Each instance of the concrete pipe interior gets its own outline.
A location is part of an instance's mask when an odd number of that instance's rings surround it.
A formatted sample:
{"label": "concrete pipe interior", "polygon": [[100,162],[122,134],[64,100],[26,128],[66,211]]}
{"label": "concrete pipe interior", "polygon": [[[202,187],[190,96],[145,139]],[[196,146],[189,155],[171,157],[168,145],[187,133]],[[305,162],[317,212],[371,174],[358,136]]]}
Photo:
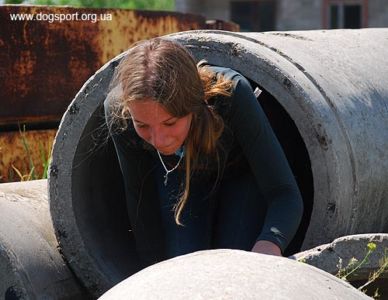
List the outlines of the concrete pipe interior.
{"label": "concrete pipe interior", "polygon": [[[127,217],[123,183],[112,141],[106,137],[107,133],[104,127],[103,108],[99,107],[90,119],[77,146],[73,167],[72,188],[73,208],[79,230],[85,246],[104,272],[116,283],[137,270],[136,256],[134,242],[130,233],[130,225]],[[309,224],[313,201],[313,184],[309,158],[305,145],[292,119],[273,96],[260,86],[263,91],[259,99],[282,146],[295,176],[303,196],[305,209],[302,222],[296,235],[284,254],[289,255],[299,251]],[[259,84],[251,81],[253,87]]]}

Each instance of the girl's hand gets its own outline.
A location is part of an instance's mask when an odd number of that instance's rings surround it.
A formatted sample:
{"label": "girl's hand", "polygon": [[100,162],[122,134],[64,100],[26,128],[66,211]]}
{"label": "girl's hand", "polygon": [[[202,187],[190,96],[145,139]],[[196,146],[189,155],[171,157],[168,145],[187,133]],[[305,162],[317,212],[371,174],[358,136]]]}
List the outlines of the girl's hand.
{"label": "girl's hand", "polygon": [[269,241],[261,240],[259,241],[257,241],[252,249],[252,252],[260,253],[265,254],[277,256],[282,256],[280,248],[275,244]]}

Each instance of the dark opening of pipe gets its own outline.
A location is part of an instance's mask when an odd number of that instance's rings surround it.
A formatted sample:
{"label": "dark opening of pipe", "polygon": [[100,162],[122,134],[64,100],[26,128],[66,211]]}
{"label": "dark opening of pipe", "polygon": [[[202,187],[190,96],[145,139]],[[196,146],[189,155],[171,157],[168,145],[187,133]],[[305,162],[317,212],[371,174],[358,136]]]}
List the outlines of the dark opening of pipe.
{"label": "dark opening of pipe", "polygon": [[[304,211],[301,223],[295,236],[285,251],[284,255],[288,256],[300,251],[310,221],[314,198],[313,179],[309,156],[304,142],[294,122],[286,111],[273,96],[260,86],[262,92],[258,99],[269,120],[270,123],[284,151],[297,182],[303,198],[304,204]],[[251,81],[252,86],[257,85]]]}
{"label": "dark opening of pipe", "polygon": [[[123,181],[112,142],[108,137],[104,121],[103,107],[101,106],[91,117],[77,146],[73,167],[72,186],[72,203],[78,228],[84,242],[85,250],[94,258],[98,268],[111,280],[112,286],[140,269],[135,249],[135,244],[128,220],[124,194]],[[295,176],[304,200],[304,213],[302,222],[296,235],[284,254],[286,256],[290,255],[299,251],[309,224],[313,202],[313,181],[309,157],[304,143],[292,119],[273,96],[263,89],[259,99],[282,146]]]}

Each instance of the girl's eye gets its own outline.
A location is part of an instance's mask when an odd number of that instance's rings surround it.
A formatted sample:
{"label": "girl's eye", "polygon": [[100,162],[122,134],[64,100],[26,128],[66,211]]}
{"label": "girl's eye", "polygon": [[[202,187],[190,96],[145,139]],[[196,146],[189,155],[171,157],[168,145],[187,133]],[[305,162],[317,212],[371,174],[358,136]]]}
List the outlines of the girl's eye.
{"label": "girl's eye", "polygon": [[146,128],[147,126],[148,125],[140,124],[136,123],[136,127],[141,128]]}
{"label": "girl's eye", "polygon": [[175,125],[177,123],[175,122],[171,123],[165,123],[165,126],[170,127]]}

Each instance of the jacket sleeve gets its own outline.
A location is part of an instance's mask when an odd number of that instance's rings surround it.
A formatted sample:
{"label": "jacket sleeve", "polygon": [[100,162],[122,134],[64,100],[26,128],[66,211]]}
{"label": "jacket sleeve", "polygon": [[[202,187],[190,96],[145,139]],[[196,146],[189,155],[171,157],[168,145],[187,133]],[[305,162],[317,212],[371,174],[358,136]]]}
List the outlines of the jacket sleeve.
{"label": "jacket sleeve", "polygon": [[257,239],[270,241],[278,245],[283,252],[297,231],[303,212],[303,203],[301,195],[284,153],[273,131],[265,114],[255,96],[247,79],[240,75],[234,76],[235,89],[232,97],[230,125],[234,133],[234,135],[240,145],[254,175],[257,185],[267,204],[267,212],[262,231]]}

